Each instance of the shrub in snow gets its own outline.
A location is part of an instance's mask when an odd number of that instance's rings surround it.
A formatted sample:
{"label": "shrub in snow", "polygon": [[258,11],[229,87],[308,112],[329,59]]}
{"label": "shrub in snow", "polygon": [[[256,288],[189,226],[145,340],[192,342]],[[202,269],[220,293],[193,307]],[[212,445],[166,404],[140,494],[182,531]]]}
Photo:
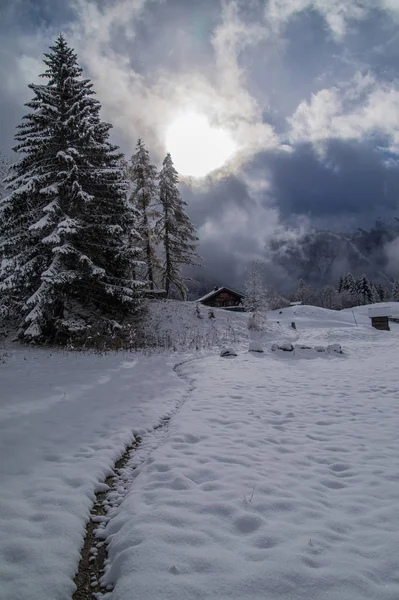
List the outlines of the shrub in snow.
{"label": "shrub in snow", "polygon": [[229,347],[228,347],[221,349],[220,356],[223,357],[228,357],[232,356],[233,357],[237,356],[237,355],[233,348]]}
{"label": "shrub in snow", "polygon": [[266,327],[266,317],[265,313],[268,309],[266,291],[263,284],[263,265],[258,261],[254,261],[249,268],[245,289],[245,296],[243,302],[244,308],[250,313],[248,320],[248,329],[250,333],[258,335],[250,335],[251,340],[259,339],[259,335],[264,332]]}
{"label": "shrub in snow", "polygon": [[326,352],[326,348],[323,346],[315,346],[315,348],[314,348],[316,352],[322,353]]}

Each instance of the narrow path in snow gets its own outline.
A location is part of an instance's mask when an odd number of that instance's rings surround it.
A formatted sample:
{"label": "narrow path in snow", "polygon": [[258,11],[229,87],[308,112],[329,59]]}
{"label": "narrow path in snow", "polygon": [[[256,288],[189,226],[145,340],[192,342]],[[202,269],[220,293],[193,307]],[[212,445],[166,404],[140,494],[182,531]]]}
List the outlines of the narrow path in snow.
{"label": "narrow path in snow", "polygon": [[137,449],[141,441],[141,436],[135,436],[133,442],[126,450],[120,459],[116,462],[113,470],[115,474],[106,478],[103,485],[103,489],[96,493],[96,498],[90,513],[90,519],[86,526],[86,532],[83,547],[81,551],[81,559],[74,580],[76,588],[71,600],[90,600],[98,594],[101,595],[102,591],[100,585],[100,580],[104,572],[107,555],[105,542],[96,538],[96,532],[100,524],[108,522],[107,509],[110,505],[110,500],[116,491],[121,495],[123,480],[123,471],[133,454]]}
{"label": "narrow path in snow", "polygon": [[[159,447],[166,435],[170,420],[190,397],[194,389],[194,385],[180,369],[184,365],[198,358],[194,358],[176,364],[173,369],[177,376],[184,380],[188,387],[187,391],[173,410],[163,417],[154,427],[153,432],[145,436],[144,444],[141,436],[136,435],[121,457],[116,462],[113,468],[113,474],[106,478],[96,495],[90,514],[90,519],[86,526],[86,532],[81,554],[81,559],[74,580],[76,588],[71,600],[91,600],[95,598],[100,599],[103,594],[112,590],[112,584],[102,588],[101,581],[107,566],[107,544],[104,533],[104,528],[111,518],[113,513],[121,504],[134,479],[135,471],[154,449]],[[143,446],[143,453],[137,453],[141,446]]]}

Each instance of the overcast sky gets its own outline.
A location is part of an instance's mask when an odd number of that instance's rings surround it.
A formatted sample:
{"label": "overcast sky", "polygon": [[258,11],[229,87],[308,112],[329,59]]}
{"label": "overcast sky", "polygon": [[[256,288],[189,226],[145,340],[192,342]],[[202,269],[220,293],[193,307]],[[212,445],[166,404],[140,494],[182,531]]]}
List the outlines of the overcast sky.
{"label": "overcast sky", "polygon": [[15,128],[24,112],[24,103],[32,96],[26,84],[35,81],[43,69],[40,57],[61,30],[76,50],[86,75],[92,79],[103,109],[103,119],[114,124],[113,139],[130,157],[138,136],[142,136],[158,165],[165,152],[165,132],[169,124],[187,109],[206,116],[211,124],[233,134],[241,151],[225,169],[194,185],[181,187],[201,238],[201,251],[212,273],[226,279],[226,284],[236,281],[245,263],[264,254],[265,243],[273,233],[289,237],[313,227],[346,230],[371,224],[375,218],[399,216],[399,0],[0,0],[0,147],[10,154]]}

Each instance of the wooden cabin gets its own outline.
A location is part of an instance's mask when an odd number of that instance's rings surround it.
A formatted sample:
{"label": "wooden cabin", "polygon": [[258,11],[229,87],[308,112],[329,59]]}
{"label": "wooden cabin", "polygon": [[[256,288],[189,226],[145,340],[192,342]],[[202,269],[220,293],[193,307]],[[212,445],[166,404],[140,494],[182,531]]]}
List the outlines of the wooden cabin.
{"label": "wooden cabin", "polygon": [[390,319],[390,307],[383,306],[381,307],[373,307],[368,310],[368,315],[371,320],[372,327],[384,331],[390,331],[389,321]]}
{"label": "wooden cabin", "polygon": [[225,287],[215,288],[215,289],[197,300],[197,301],[206,306],[220,308],[227,308],[231,309],[235,307],[239,307],[244,297],[243,295],[235,291]]}

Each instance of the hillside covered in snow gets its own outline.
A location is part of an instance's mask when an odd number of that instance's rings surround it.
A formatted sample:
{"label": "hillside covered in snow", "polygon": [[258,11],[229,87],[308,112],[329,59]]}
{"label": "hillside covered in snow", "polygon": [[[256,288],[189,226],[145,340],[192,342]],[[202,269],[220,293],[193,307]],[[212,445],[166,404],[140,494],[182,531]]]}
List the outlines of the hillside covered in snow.
{"label": "hillside covered in snow", "polygon": [[[26,348],[11,344],[2,350],[0,410],[0,471],[3,489],[0,499],[0,568],[3,596],[9,600],[65,600],[72,597],[83,539],[96,491],[105,491],[104,517],[99,518],[94,557],[105,540],[108,554],[102,575],[92,581],[96,599],[129,600],[134,596],[150,600],[186,598],[300,600],[396,600],[399,596],[397,510],[399,499],[398,399],[397,358],[399,354],[399,324],[391,323],[391,332],[372,330],[365,306],[340,312],[307,306],[291,307],[269,313],[262,353],[248,353],[247,315],[181,303],[154,302],[147,316],[148,332],[157,331],[159,344],[144,353],[89,354]],[[274,344],[310,348],[340,345],[343,354],[272,351]],[[115,470],[115,462],[135,439],[140,441],[121,471]],[[107,497],[104,479],[116,473],[116,486]],[[226,345],[234,347],[237,357],[222,358],[219,351]],[[389,303],[391,313],[399,314],[399,304]]]}

